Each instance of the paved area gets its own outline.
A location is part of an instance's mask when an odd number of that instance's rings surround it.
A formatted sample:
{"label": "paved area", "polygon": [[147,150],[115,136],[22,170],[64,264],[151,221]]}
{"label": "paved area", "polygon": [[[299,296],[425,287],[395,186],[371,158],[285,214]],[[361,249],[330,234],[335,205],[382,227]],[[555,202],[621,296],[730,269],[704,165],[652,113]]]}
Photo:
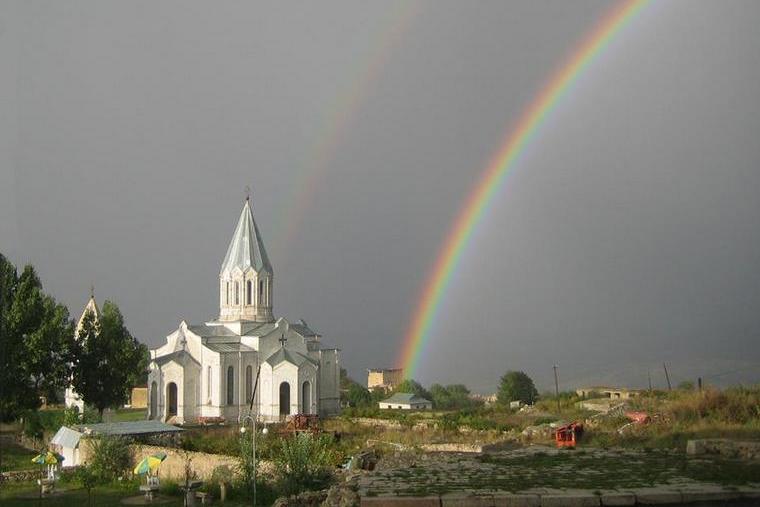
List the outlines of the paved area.
{"label": "paved area", "polygon": [[561,451],[551,448],[535,446],[515,450],[477,455],[461,453],[396,453],[383,457],[375,471],[362,476],[358,482],[363,505],[512,506],[538,507],[655,504],[676,504],[696,502],[721,502],[752,499],[760,505],[760,470],[737,461],[690,458],[681,453],[662,451],[607,450]]}

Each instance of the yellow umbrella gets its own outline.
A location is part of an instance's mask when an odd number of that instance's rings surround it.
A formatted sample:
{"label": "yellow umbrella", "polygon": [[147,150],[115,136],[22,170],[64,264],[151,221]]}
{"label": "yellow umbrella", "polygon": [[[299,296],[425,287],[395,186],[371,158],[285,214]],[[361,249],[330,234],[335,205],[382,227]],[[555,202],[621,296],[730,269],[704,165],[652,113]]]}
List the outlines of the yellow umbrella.
{"label": "yellow umbrella", "polygon": [[166,453],[160,452],[149,456],[140,461],[135,468],[133,472],[137,474],[155,473],[158,467],[161,463],[166,457]]}
{"label": "yellow umbrella", "polygon": [[54,465],[64,460],[64,457],[56,453],[49,451],[35,456],[31,461],[32,463],[42,465]]}

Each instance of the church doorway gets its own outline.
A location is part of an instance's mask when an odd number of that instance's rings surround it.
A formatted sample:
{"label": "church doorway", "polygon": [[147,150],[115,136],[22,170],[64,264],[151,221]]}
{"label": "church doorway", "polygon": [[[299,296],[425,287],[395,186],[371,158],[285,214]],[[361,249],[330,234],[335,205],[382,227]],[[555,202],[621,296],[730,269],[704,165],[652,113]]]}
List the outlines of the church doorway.
{"label": "church doorway", "polygon": [[157,419],[157,403],[158,399],[157,388],[157,384],[154,380],[151,385],[150,398],[150,412],[149,419]]}
{"label": "church doorway", "polygon": [[281,382],[279,389],[279,412],[280,416],[290,415],[290,386],[288,382]]}
{"label": "church doorway", "polygon": [[167,399],[167,419],[177,415],[177,385],[172,382],[167,385],[167,393],[166,397]]}
{"label": "church doorway", "polygon": [[306,381],[302,384],[302,394],[301,398],[302,402],[301,413],[305,414],[309,414],[311,406],[310,399],[310,382]]}

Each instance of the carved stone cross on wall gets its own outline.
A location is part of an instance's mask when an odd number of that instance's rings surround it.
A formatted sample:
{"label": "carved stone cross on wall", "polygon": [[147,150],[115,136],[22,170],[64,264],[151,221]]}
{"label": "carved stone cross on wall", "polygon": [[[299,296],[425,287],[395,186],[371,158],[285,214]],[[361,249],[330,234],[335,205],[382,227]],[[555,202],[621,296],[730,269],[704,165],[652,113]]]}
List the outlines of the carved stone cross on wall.
{"label": "carved stone cross on wall", "polygon": [[281,342],[281,346],[284,347],[287,340],[287,338],[285,338],[284,333],[283,333],[279,339],[277,340]]}

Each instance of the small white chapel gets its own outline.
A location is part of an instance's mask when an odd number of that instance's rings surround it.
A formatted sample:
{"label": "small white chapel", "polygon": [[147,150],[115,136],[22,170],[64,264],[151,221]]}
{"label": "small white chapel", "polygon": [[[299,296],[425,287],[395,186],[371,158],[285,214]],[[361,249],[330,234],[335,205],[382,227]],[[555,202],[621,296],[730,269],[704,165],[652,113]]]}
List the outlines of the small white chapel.
{"label": "small white chapel", "polygon": [[278,421],[291,414],[333,415],[339,413],[339,349],[322,346],[322,337],[302,320],[292,323],[284,318],[275,319],[273,311],[273,271],[251,209],[250,201],[247,197],[219,273],[219,314],[218,319],[199,324],[180,323],[178,329],[167,336],[165,344],[151,351],[148,381],[148,418],[179,424],[223,420],[228,422],[239,421],[248,414],[264,421]]}

